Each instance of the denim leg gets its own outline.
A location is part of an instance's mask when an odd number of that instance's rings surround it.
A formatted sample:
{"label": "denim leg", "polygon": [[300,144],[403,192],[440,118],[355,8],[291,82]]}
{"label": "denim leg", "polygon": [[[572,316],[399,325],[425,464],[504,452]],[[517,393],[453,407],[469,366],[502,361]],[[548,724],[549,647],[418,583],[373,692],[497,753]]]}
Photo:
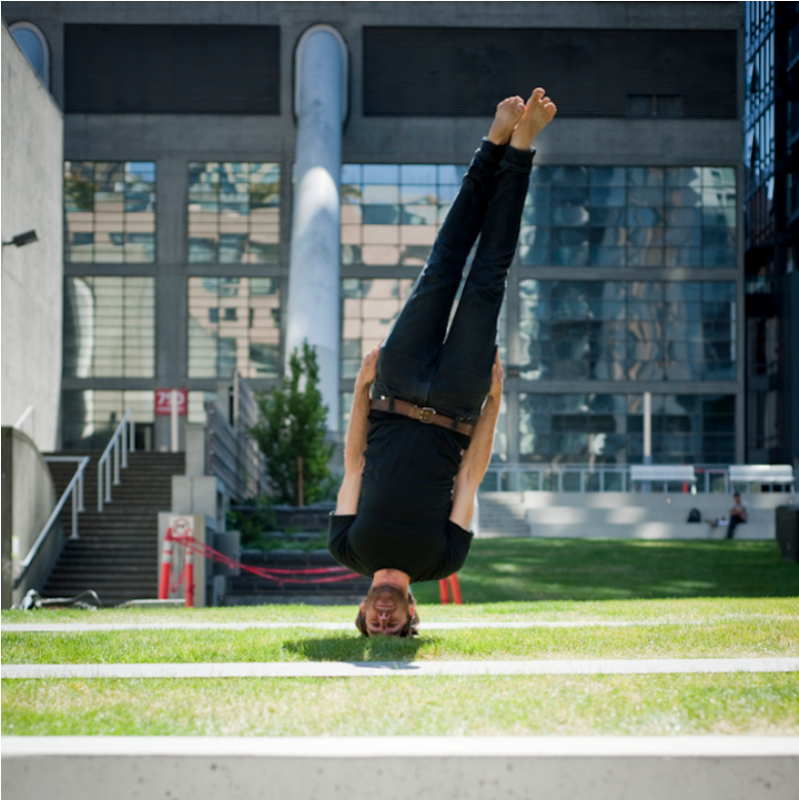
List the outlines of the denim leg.
{"label": "denim leg", "polygon": [[476,420],[490,386],[492,366],[496,350],[497,321],[505,293],[507,273],[515,254],[534,152],[523,152],[508,146],[494,180],[494,191],[485,214],[480,242],[441,355],[431,390],[429,405],[470,421]]}
{"label": "denim leg", "polygon": [[493,188],[495,176],[506,148],[484,140],[475,154],[457,195],[438,233],[429,258],[398,318],[381,348],[374,393],[397,397],[426,405],[431,383],[445,338],[452,305],[457,292],[468,255],[481,229]]}

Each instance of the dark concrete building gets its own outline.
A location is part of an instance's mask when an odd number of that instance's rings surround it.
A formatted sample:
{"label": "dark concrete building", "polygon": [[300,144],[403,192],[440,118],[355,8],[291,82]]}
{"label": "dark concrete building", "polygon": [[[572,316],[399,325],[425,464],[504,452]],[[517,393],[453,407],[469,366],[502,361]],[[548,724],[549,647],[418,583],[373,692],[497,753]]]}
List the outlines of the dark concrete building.
{"label": "dark concrete building", "polygon": [[[286,353],[303,336],[319,348],[332,427],[343,431],[353,383],[362,355],[384,337],[409,291],[498,99],[543,85],[558,104],[559,116],[541,138],[499,336],[508,379],[496,457],[511,462],[636,463],[643,459],[643,394],[652,395],[652,457],[654,462],[731,463],[745,458],[745,407],[742,118],[744,74],[741,11],[739,3],[580,3],[564,3],[4,2],[2,16],[12,33],[24,29],[47,43],[49,88],[64,113],[65,296],[61,436],[67,448],[105,437],[126,407],[134,405],[139,426],[153,425],[153,447],[169,443],[168,419],[153,416],[155,390],[180,387],[189,392],[189,421],[203,421],[203,399],[236,370],[257,388],[271,387],[281,376]],[[304,199],[314,203],[314,231],[326,230],[324,243],[305,236]]]}

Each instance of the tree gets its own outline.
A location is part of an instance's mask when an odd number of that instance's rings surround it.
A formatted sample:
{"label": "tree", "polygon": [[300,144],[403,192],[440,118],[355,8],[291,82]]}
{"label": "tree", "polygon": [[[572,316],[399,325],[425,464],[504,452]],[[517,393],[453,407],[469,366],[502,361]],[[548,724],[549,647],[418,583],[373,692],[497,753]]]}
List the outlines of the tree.
{"label": "tree", "polygon": [[276,502],[300,506],[315,502],[323,497],[330,474],[328,463],[334,446],[325,441],[327,430],[326,420],[328,411],[318,387],[319,371],[315,349],[304,342],[301,348],[294,349],[289,362],[289,375],[285,376],[280,387],[275,388],[269,393],[258,393],[257,398],[260,414],[259,422],[248,429],[265,456],[267,474]]}

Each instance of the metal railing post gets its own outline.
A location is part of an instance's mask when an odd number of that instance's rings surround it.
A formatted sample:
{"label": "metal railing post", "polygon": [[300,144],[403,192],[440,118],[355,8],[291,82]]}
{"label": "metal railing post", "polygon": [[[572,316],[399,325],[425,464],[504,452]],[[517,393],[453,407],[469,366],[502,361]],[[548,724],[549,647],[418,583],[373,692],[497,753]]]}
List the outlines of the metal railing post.
{"label": "metal railing post", "polygon": [[78,533],[78,499],[77,494],[73,489],[72,496],[72,512],[71,516],[72,520],[72,529],[70,538],[74,540],[79,538]]}
{"label": "metal railing post", "polygon": [[107,458],[105,462],[105,502],[112,502],[111,490],[112,474],[112,467],[110,458]]}
{"label": "metal railing post", "polygon": [[130,452],[135,452],[135,420],[131,418],[130,423],[129,440],[129,444]]}
{"label": "metal railing post", "polygon": [[115,486],[120,485],[120,444],[119,437],[117,437],[112,450],[113,466],[113,482]]}
{"label": "metal railing post", "polygon": [[128,425],[123,425],[121,429],[121,464],[122,468],[128,468],[128,448],[127,444],[128,432]]}

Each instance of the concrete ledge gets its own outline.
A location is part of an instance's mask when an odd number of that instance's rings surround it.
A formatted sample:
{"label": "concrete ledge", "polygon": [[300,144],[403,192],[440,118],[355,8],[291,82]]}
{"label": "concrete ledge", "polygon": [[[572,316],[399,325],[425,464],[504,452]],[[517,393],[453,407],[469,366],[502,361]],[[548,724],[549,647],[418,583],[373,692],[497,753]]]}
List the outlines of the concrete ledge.
{"label": "concrete ledge", "polygon": [[706,659],[680,659],[530,660],[484,661],[348,662],[339,661],[179,663],[1,665],[0,676],[4,679],[161,679],[343,677],[404,677],[514,675],[598,675],[623,674],[766,673],[799,672],[799,658],[710,658]]}
{"label": "concrete ledge", "polygon": [[216,738],[190,737],[5,737],[2,741],[2,791],[6,800],[48,797],[56,786],[61,800],[94,800],[172,797],[244,799],[279,796],[288,800],[372,800],[377,796],[389,800],[412,797],[422,800],[494,800],[505,797],[544,797],[555,800],[585,797],[594,800],[663,800],[680,797],[689,800],[794,800],[799,778],[799,740],[792,737],[400,737]]}

